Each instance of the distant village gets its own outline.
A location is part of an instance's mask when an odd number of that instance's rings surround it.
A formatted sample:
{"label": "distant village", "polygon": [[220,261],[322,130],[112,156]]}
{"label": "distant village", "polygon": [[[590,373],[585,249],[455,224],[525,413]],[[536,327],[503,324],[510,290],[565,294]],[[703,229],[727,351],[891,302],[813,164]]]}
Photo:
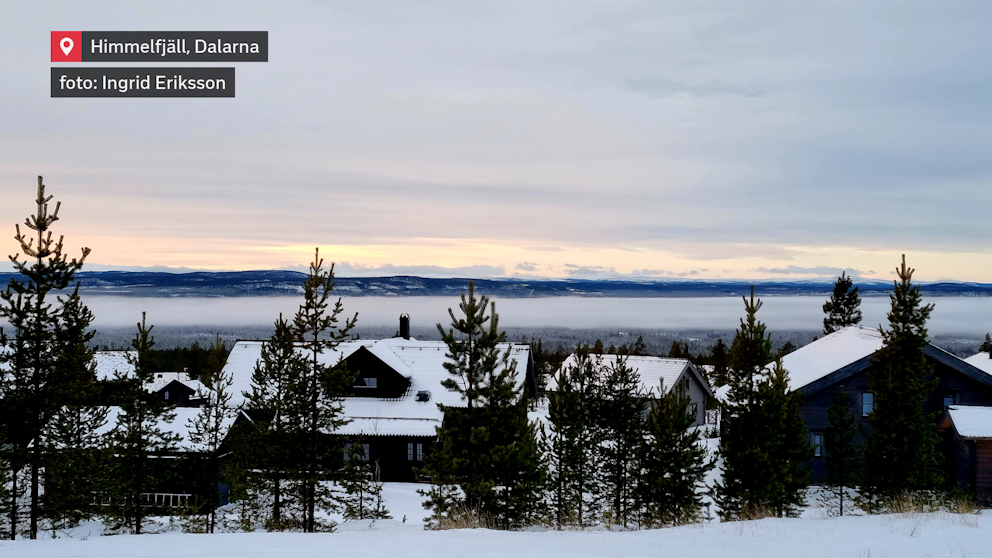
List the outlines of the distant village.
{"label": "distant village", "polygon": [[12,279],[0,296],[0,317],[8,324],[0,335],[2,442],[0,477],[0,531],[5,538],[34,538],[97,518],[110,533],[149,533],[161,517],[175,518],[187,532],[256,531],[332,531],[338,521],[391,518],[384,483],[419,483],[428,528],[657,528],[720,519],[724,521],[795,516],[814,498],[834,515],[940,510],[964,514],[992,505],[992,338],[975,355],[963,359],[930,344],[926,324],[933,306],[924,304],[904,257],[897,270],[888,324],[879,329],[862,327],[858,286],[842,274],[824,305],[824,334],[805,346],[774,350],[755,295],[743,296],[740,325],[730,345],[718,341],[703,359],[675,346],[668,356],[648,355],[641,340],[617,347],[581,344],[569,349],[506,340],[495,304],[469,284],[451,304],[450,323],[437,324],[441,341],[419,341],[410,334],[411,316],[399,314],[394,338],[355,339],[356,319],[334,289],[334,273],[316,251],[294,316],[273,316],[274,332],[269,339],[239,340],[229,347],[218,338],[201,370],[162,370],[156,361],[153,324],[143,317],[128,351],[97,351],[92,342],[94,317],[72,285],[90,250],[73,259],[51,230],[59,215],[39,176],[37,210],[17,232],[21,253],[11,257],[23,279]]}

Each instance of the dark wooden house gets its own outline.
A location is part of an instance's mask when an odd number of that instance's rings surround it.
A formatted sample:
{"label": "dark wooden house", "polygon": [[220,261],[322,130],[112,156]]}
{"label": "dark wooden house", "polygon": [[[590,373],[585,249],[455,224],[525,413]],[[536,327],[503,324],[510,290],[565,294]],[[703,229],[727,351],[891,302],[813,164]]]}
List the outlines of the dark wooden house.
{"label": "dark wooden house", "polygon": [[[791,389],[800,391],[805,396],[801,413],[806,422],[810,442],[814,445],[815,455],[810,463],[814,483],[821,481],[826,477],[826,467],[823,458],[826,450],[822,447],[823,433],[828,424],[827,409],[833,404],[841,385],[847,393],[852,410],[868,430],[867,417],[874,407],[874,399],[869,386],[868,375],[874,354],[882,347],[882,339],[878,330],[854,326],[846,328],[821,338],[782,358],[783,367],[789,372]],[[926,402],[924,411],[937,413],[953,405],[982,406],[992,405],[992,375],[941,349],[928,344],[924,350],[938,383],[937,387]],[[863,443],[863,438],[859,435],[857,443]]]}
{"label": "dark wooden house", "polygon": [[941,418],[939,429],[947,449],[947,468],[951,478],[964,489],[976,495],[980,504],[987,507],[992,507],[992,407],[964,406],[955,405],[949,407]]}
{"label": "dark wooden house", "polygon": [[[436,429],[445,419],[438,403],[451,407],[465,406],[458,393],[447,390],[440,383],[450,376],[445,368],[447,345],[438,341],[419,341],[411,338],[397,337],[389,339],[348,341],[338,346],[336,351],[325,353],[322,357],[328,365],[343,360],[356,379],[343,401],[344,415],[350,422],[336,432],[348,444],[362,444],[366,460],[377,461],[383,482],[409,482],[418,480],[414,469],[422,467],[424,457],[429,453],[436,438]],[[262,341],[236,341],[225,367],[234,379],[232,404],[237,405],[243,401],[242,393],[251,391],[251,375],[261,350]],[[502,350],[509,349],[515,366],[517,382],[532,396],[537,394],[533,363],[528,344],[504,344]]]}

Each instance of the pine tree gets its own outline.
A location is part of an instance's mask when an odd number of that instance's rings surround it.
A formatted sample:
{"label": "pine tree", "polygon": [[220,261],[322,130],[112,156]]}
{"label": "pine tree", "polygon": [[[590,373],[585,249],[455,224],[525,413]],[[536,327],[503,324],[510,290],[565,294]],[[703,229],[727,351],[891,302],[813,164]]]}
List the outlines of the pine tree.
{"label": "pine tree", "polygon": [[713,367],[712,371],[709,375],[709,380],[713,386],[718,387],[725,385],[729,382],[729,372],[730,354],[728,348],[722,339],[718,339],[711,349],[710,358],[710,363]]}
{"label": "pine tree", "polygon": [[835,401],[828,409],[828,425],[824,431],[823,442],[827,472],[825,486],[827,498],[825,502],[832,510],[836,502],[837,515],[844,516],[844,505],[848,489],[857,485],[859,465],[858,447],[855,442],[858,431],[858,422],[851,408],[851,401],[846,391],[840,386]]}
{"label": "pine tree", "polygon": [[107,421],[108,408],[98,405],[99,391],[93,358],[94,350],[91,346],[95,331],[91,329],[94,316],[81,300],[77,288],[61,302],[62,311],[55,335],[56,343],[60,350],[54,366],[54,381],[61,396],[56,399],[63,405],[55,409],[44,434],[50,450],[45,457],[45,490],[43,498],[44,515],[53,530],[73,528],[89,516],[88,511],[92,504],[93,495],[102,489],[101,471],[105,463],[105,455],[101,449],[103,437],[97,432]]}
{"label": "pine tree", "polygon": [[603,489],[606,501],[610,507],[609,520],[618,525],[627,526],[634,504],[633,488],[637,462],[636,458],[643,435],[642,414],[647,402],[642,389],[638,372],[627,365],[625,356],[618,356],[607,368],[602,388],[599,418],[602,444],[601,449],[603,455],[602,472]]}
{"label": "pine tree", "polygon": [[[37,539],[39,520],[42,516],[41,501],[41,473],[47,448],[43,435],[55,410],[61,407],[60,392],[52,381],[60,349],[55,343],[55,331],[58,326],[61,308],[50,301],[51,292],[68,288],[90,252],[89,248],[83,248],[81,258],[69,260],[63,252],[63,237],[54,240],[51,227],[59,218],[60,201],[51,214],[47,207],[53,196],[46,196],[43,178],[38,176],[37,211],[25,220],[25,226],[37,233],[37,238],[29,238],[15,225],[15,237],[26,260],[19,260],[19,253],[9,257],[19,277],[12,278],[4,291],[0,291],[0,319],[6,320],[14,331],[14,340],[7,345],[13,353],[3,357],[8,369],[5,403],[11,416],[9,425],[16,429],[17,435],[8,436],[8,442],[14,446],[10,453],[16,468],[24,461],[29,469],[29,490],[30,496],[28,533],[31,539]],[[17,534],[16,524],[11,529],[12,537]],[[10,518],[16,522],[16,513]]]}
{"label": "pine tree", "polygon": [[[239,463],[245,464],[239,469],[245,474],[236,476],[243,499],[272,501],[266,525],[267,530],[282,530],[296,523],[303,526],[301,513],[287,516],[284,509],[289,471],[295,470],[295,463],[292,422],[297,420],[298,407],[292,386],[298,385],[302,376],[302,361],[296,351],[296,334],[288,322],[280,315],[276,321],[272,337],[262,344],[260,358],[256,364],[251,379],[251,393],[245,393],[247,407],[254,418],[255,427],[249,436],[242,436],[244,443],[240,444]],[[249,470],[259,470],[258,476],[253,478],[249,474]],[[299,522],[292,521],[290,516],[299,516]]]}
{"label": "pine tree", "polygon": [[303,504],[305,532],[314,532],[318,529],[334,528],[317,520],[317,513],[331,510],[337,506],[333,493],[323,481],[332,479],[324,462],[325,455],[341,455],[342,448],[329,441],[328,436],[347,423],[342,414],[341,396],[354,380],[354,374],[349,374],[343,363],[326,364],[322,355],[333,351],[342,342],[346,340],[357,321],[357,315],[340,323],[340,317],[344,310],[341,297],[332,306],[329,300],[335,284],[333,263],[329,271],[325,269],[317,249],[304,287],[304,300],[294,317],[293,326],[302,360],[301,375],[291,389],[299,407],[299,421],[289,424],[295,429],[302,452],[302,461],[296,472],[299,482],[299,499]]}
{"label": "pine tree", "polygon": [[[425,470],[433,484],[445,487],[420,492],[430,498],[424,505],[433,510],[432,523],[444,520],[447,513],[463,511],[490,518],[498,527],[507,528],[518,526],[532,519],[538,510],[538,489],[543,481],[534,425],[527,418],[527,399],[516,379],[516,364],[509,350],[501,351],[498,346],[507,336],[498,329],[498,315],[486,296],[475,298],[474,283],[470,281],[468,293],[461,296],[460,318],[450,308],[451,328],[447,331],[438,323],[438,329],[448,349],[444,366],[450,376],[441,385],[458,393],[466,404],[465,408],[439,405],[445,416],[444,422],[438,430],[438,441],[434,451],[425,460]],[[451,482],[457,482],[465,496],[461,500],[449,486]]]}
{"label": "pine tree", "polygon": [[133,375],[118,371],[114,379],[124,386],[119,396],[120,412],[116,418],[116,425],[108,437],[112,456],[109,467],[112,483],[109,487],[109,506],[105,508],[106,514],[105,522],[110,532],[141,534],[148,522],[142,494],[152,491],[164,478],[163,459],[154,459],[174,452],[179,437],[162,427],[176,419],[173,408],[147,389],[154,380],[155,370],[152,353],[155,342],[151,334],[152,326],[147,326],[143,312],[142,321],[137,324],[138,330],[131,344],[134,354],[127,357],[134,368]]}
{"label": "pine tree", "polygon": [[859,287],[853,285],[853,279],[847,276],[845,271],[835,283],[831,297],[823,306],[823,311],[826,315],[823,321],[823,333],[827,335],[845,327],[859,324],[863,318],[860,308],[861,301],[858,293]]}
{"label": "pine tree", "polygon": [[345,520],[382,519],[390,519],[391,515],[384,505],[383,486],[378,459],[373,460],[366,453],[361,439],[357,439],[346,446],[344,470],[340,482],[345,494],[343,501],[343,516]]}
{"label": "pine tree", "polygon": [[206,503],[209,511],[206,529],[207,533],[214,533],[216,522],[216,509],[220,504],[219,479],[220,467],[219,454],[232,422],[238,413],[237,409],[231,406],[233,377],[230,371],[224,371],[222,364],[220,370],[204,376],[205,380],[195,396],[202,402],[197,415],[189,420],[189,441],[201,456],[201,460],[207,464],[207,473],[204,478],[208,482],[210,499]]}
{"label": "pine tree", "polygon": [[979,348],[979,352],[985,352],[990,354],[990,358],[992,358],[992,334],[986,333],[984,340],[982,344]]}
{"label": "pine tree", "polygon": [[639,335],[635,343],[630,347],[629,354],[632,356],[647,356],[647,348],[642,335]]}
{"label": "pine tree", "polygon": [[716,496],[722,518],[731,520],[753,518],[771,514],[788,515],[802,502],[802,491],[808,482],[805,462],[811,457],[812,449],[806,440],[805,425],[799,414],[800,398],[798,393],[788,393],[787,373],[778,361],[771,370],[766,366],[772,359],[772,343],[765,326],[756,316],[763,303],[753,298],[753,287],[750,299],[744,298],[747,317],[742,320],[731,347],[730,389],[722,412],[723,420],[720,453],[724,460],[723,482],[716,485]]}
{"label": "pine tree", "polygon": [[645,438],[639,449],[638,457],[639,469],[636,480],[635,492],[640,524],[646,527],[671,526],[697,522],[701,519],[703,503],[702,492],[704,477],[716,464],[708,457],[700,431],[692,428],[695,418],[689,413],[689,399],[683,396],[679,390],[671,389],[652,405],[644,428]]}
{"label": "pine tree", "polygon": [[598,518],[601,500],[600,484],[597,479],[601,461],[598,405],[602,383],[602,358],[590,352],[589,347],[580,344],[575,350],[573,361],[559,370],[556,376],[556,389],[548,394],[548,423],[542,431],[542,449],[549,465],[547,492],[551,503],[552,520],[558,529],[573,524],[583,527],[590,525]]}
{"label": "pine tree", "polygon": [[939,488],[944,480],[940,469],[941,457],[937,450],[936,414],[924,412],[923,406],[937,384],[923,350],[929,342],[926,324],[934,305],[923,305],[919,287],[912,284],[913,269],[906,267],[904,255],[902,265],[896,270],[899,278],[890,297],[891,309],[888,314],[889,330],[882,330],[883,346],[874,356],[868,372],[869,386],[874,397],[874,409],[868,418],[870,427],[863,453],[864,473],[862,492],[869,499],[882,503],[905,492],[912,494]]}

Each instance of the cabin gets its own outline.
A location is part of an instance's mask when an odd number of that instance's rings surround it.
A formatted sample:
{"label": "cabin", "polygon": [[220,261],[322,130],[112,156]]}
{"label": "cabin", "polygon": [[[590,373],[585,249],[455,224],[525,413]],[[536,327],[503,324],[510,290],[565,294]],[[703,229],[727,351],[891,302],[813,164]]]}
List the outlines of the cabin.
{"label": "cabin", "polygon": [[[706,424],[708,404],[714,399],[714,394],[708,382],[697,367],[688,360],[648,356],[593,355],[606,367],[614,366],[623,358],[627,366],[636,372],[640,380],[641,390],[651,399],[656,399],[676,389],[689,399],[689,411],[694,418],[694,427]],[[560,368],[573,366],[577,360],[574,354],[566,358]],[[555,391],[556,385],[554,377],[548,379],[547,391]]]}
{"label": "cabin", "polygon": [[[437,428],[443,424],[444,413],[438,406],[465,407],[466,403],[457,392],[450,391],[440,384],[451,376],[445,369],[447,346],[441,341],[420,341],[409,337],[408,329],[400,328],[405,335],[389,339],[347,341],[320,356],[325,364],[334,364],[342,361],[357,378],[342,400],[343,415],[349,422],[335,433],[345,437],[347,443],[363,443],[366,460],[378,461],[382,481],[409,482],[418,480],[414,469],[421,467],[436,438]],[[237,406],[245,402],[245,394],[251,392],[251,376],[264,342],[239,340],[234,345],[224,368],[233,378],[231,405]],[[536,396],[537,389],[533,362],[528,344],[505,343],[499,346],[501,351],[509,350],[519,386],[530,397]]]}
{"label": "cabin", "polygon": [[987,507],[992,505],[992,407],[952,405],[948,407],[941,418],[938,429],[947,448],[948,469],[951,479],[964,489],[976,495],[979,504]]}
{"label": "cabin", "polygon": [[[819,483],[826,477],[825,450],[822,445],[823,433],[828,424],[827,410],[834,402],[840,387],[846,391],[852,411],[860,420],[865,430],[869,429],[867,418],[873,409],[874,401],[869,385],[868,376],[874,355],[883,345],[879,330],[857,326],[851,326],[825,336],[783,357],[782,364],[789,374],[789,388],[804,394],[801,414],[806,422],[810,442],[814,447],[814,456],[810,463],[813,483]],[[925,411],[939,413],[955,405],[974,406],[992,406],[992,374],[930,344],[923,349],[927,359],[932,366],[938,385],[925,404]],[[862,444],[865,439],[859,434],[855,443]]]}
{"label": "cabin", "polygon": [[[168,402],[177,408],[199,407],[201,402],[198,398],[200,394],[205,393],[205,386],[197,380],[190,378],[185,370],[181,372],[157,372],[148,387],[149,391],[156,394],[158,398]],[[104,386],[105,401],[111,402],[113,394],[120,388],[117,379],[121,374],[128,377],[133,376],[134,366],[131,361],[137,354],[133,351],[97,351],[94,356],[97,380]]]}

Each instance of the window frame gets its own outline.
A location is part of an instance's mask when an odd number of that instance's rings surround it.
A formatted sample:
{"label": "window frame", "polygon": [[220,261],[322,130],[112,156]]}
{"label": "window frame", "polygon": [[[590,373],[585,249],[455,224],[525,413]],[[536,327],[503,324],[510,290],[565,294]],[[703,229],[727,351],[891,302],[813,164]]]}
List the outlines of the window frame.
{"label": "window frame", "polygon": [[[874,410],[874,396],[872,392],[868,391],[862,391],[860,400],[861,404],[861,417],[863,418],[869,416]],[[870,410],[866,414],[865,410],[866,406],[866,396],[870,401],[867,405]]]}
{"label": "window frame", "polygon": [[823,444],[823,434],[820,432],[811,432],[811,439],[814,450],[813,457],[824,457]]}

